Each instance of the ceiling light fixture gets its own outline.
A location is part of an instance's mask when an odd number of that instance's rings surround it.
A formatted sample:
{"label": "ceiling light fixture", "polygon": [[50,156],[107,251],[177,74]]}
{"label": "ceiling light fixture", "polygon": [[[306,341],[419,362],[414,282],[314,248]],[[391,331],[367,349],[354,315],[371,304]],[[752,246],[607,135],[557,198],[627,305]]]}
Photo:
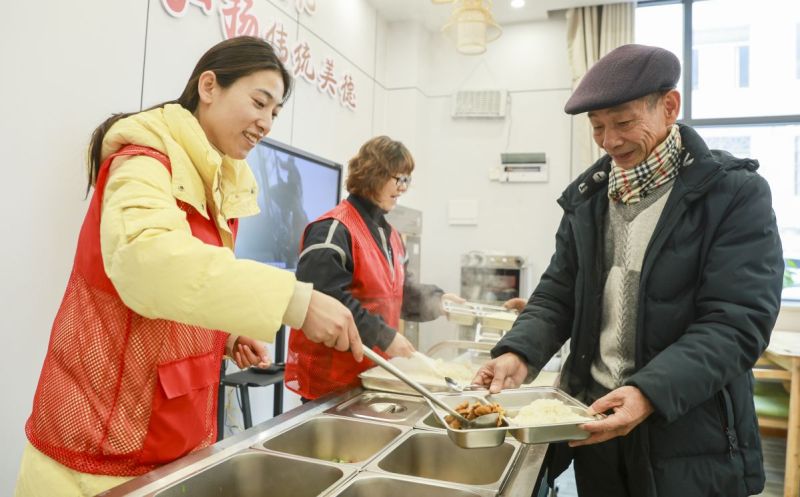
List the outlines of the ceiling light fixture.
{"label": "ceiling light fixture", "polygon": [[491,0],[458,0],[450,18],[441,30],[450,38],[455,41],[459,53],[470,55],[477,55],[486,52],[486,43],[493,41],[499,37],[502,32],[501,27],[495,22],[490,10],[491,6]]}
{"label": "ceiling light fixture", "polygon": [[519,9],[525,6],[525,0],[511,0],[510,5],[513,8]]}

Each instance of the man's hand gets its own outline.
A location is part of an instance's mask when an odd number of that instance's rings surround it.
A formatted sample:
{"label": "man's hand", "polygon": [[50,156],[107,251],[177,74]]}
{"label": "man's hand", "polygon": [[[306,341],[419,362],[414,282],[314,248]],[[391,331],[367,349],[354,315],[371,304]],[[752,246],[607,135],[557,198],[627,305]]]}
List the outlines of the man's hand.
{"label": "man's hand", "polygon": [[266,347],[262,342],[245,336],[239,336],[236,340],[231,351],[231,357],[240,369],[244,369],[253,366],[264,368],[268,367],[272,362],[270,357],[268,356]]}
{"label": "man's hand", "polygon": [[407,338],[399,333],[395,333],[395,337],[385,351],[389,357],[395,357],[399,356],[406,357],[411,357],[415,351],[414,347]]}
{"label": "man's hand", "polygon": [[485,387],[488,386],[491,393],[497,393],[506,388],[515,388],[522,384],[528,373],[527,365],[517,354],[509,352],[502,355],[488,362],[479,369],[472,381],[472,384],[480,385]]}
{"label": "man's hand", "polygon": [[603,413],[611,409],[615,412],[602,420],[589,422],[579,426],[583,429],[590,432],[591,436],[585,440],[568,442],[571,447],[600,443],[629,433],[655,410],[650,402],[639,389],[633,386],[624,386],[614,390],[597,400],[590,406],[589,414]]}
{"label": "man's hand", "polygon": [[305,321],[302,327],[303,332],[310,341],[317,343],[322,343],[326,346],[341,351],[350,350],[357,362],[361,362],[363,358],[363,347],[351,311],[337,300],[318,291],[313,290]]}
{"label": "man's hand", "polygon": [[512,298],[508,300],[503,303],[503,307],[509,310],[513,310],[519,313],[522,311],[527,304],[526,300],[522,298],[516,297],[517,298]]}

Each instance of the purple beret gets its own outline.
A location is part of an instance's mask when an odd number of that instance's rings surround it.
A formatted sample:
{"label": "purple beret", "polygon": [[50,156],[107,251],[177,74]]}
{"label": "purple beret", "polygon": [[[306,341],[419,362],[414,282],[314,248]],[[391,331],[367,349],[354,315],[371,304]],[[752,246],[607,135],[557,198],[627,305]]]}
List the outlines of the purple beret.
{"label": "purple beret", "polygon": [[594,110],[610,108],[655,92],[674,89],[679,79],[681,70],[678,58],[671,52],[662,48],[635,44],[629,44],[616,48],[604,56],[589,69],[565,105],[565,112],[573,115]]}

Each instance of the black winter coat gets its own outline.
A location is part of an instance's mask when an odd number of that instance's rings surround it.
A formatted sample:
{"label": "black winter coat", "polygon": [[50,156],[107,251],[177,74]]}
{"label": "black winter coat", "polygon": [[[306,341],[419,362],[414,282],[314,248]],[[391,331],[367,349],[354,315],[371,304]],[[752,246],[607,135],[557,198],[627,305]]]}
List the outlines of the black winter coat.
{"label": "black winter coat", "polygon": [[[752,395],[752,366],[765,349],[780,306],[783,268],[782,251],[768,184],[756,171],[757,161],[735,158],[725,151],[711,151],[692,128],[681,126],[684,162],[648,245],[641,272],[638,304],[635,371],[625,384],[637,386],[654,406],[655,412],[626,436],[625,445],[636,452],[640,467],[628,468],[655,497],[721,496],[730,497],[759,493],[764,485],[763,461]],[[512,350],[526,359],[532,371],[538,371],[569,337],[571,351],[562,371],[560,387],[572,395],[580,395],[590,382],[590,364],[598,351],[603,287],[603,225],[608,206],[607,182],[610,160],[606,155],[569,186],[558,201],[565,211],[556,236],[556,251],[528,303],[510,331],[492,351],[493,357]],[[551,444],[546,460],[550,482],[570,464],[571,451],[566,444]]]}

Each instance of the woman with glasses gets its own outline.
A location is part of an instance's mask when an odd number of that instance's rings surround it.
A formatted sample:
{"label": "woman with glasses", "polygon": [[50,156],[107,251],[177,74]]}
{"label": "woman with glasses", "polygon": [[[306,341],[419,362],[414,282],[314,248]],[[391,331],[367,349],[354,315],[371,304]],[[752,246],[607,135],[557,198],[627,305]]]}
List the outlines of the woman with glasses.
{"label": "woman with glasses", "polygon": [[[409,187],[415,161],[402,143],[385,136],[378,136],[366,142],[349,162],[346,187],[350,195],[337,206],[307,226],[301,245],[301,253],[296,272],[298,280],[313,283],[314,288],[337,299],[351,310],[364,346],[372,348],[385,357],[409,356],[416,350],[405,337],[396,331],[400,318],[417,322],[433,320],[442,314],[442,299],[464,302],[459,297],[445,293],[435,285],[422,285],[411,282],[404,266],[406,260],[404,246],[398,233],[384,218],[397,204],[397,200]],[[358,363],[346,353],[326,349],[308,340],[300,330],[293,329],[290,336],[285,378],[286,386],[306,399],[315,399],[327,393],[355,383],[360,373],[373,365],[368,359]]]}

